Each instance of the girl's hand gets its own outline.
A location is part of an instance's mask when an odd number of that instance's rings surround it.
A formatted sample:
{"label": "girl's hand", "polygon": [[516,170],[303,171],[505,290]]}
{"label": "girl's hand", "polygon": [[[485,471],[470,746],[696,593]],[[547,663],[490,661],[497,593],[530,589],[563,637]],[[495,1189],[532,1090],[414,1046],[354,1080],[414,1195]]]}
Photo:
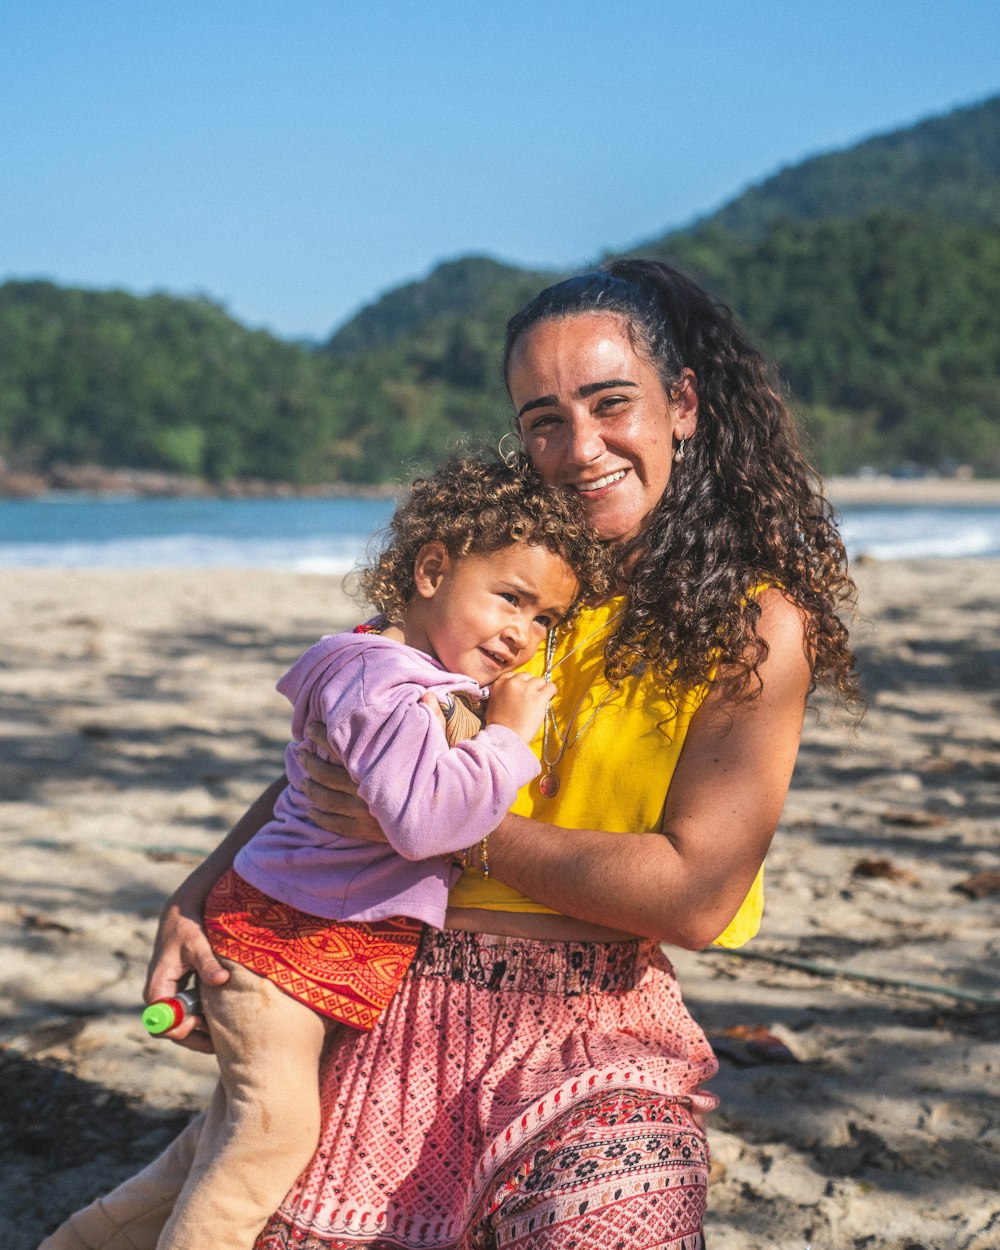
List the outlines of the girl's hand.
{"label": "girl's hand", "polygon": [[503,725],[511,730],[525,742],[530,745],[542,723],[546,711],[557,689],[553,683],[519,669],[501,674],[492,684],[486,710],[486,723]]}
{"label": "girl's hand", "polygon": [[[306,747],[299,750],[299,759],[308,776],[301,784],[302,791],[314,806],[309,810],[310,819],[321,828],[333,833],[367,842],[386,843],[387,839],[376,821],[372,818],[365,803],[358,797],[357,786],[348,773],[341,765],[324,759]],[[327,745],[326,729],[322,722],[311,722],[306,730],[307,737],[318,744]]]}

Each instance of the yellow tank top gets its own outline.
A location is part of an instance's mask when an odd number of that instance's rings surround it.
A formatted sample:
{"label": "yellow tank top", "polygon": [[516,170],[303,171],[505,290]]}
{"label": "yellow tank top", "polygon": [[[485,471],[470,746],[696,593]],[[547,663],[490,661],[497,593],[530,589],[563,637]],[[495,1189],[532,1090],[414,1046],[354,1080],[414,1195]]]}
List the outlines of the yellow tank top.
{"label": "yellow tank top", "polygon": [[[625,603],[619,597],[597,607],[581,611],[571,628],[561,631],[553,659],[553,679],[558,687],[553,708],[557,725],[570,743],[555,768],[560,783],[557,793],[548,798],[540,791],[538,778],[522,789],[511,811],[570,830],[592,828],[615,832],[643,832],[659,830],[666,794],[691,721],[707,692],[705,685],[682,695],[676,708],[665,695],[663,675],[647,671],[612,689],[604,675],[604,646]],[[552,912],[547,908],[494,879],[484,880],[479,872],[466,871],[450,890],[450,906],[514,912]],[[740,946],[757,933],[763,910],[763,868],[739,910],[714,945]],[[544,669],[542,648],[528,667],[538,674]],[[559,748],[550,731],[547,756],[552,760]],[[542,731],[531,746],[542,757]]]}

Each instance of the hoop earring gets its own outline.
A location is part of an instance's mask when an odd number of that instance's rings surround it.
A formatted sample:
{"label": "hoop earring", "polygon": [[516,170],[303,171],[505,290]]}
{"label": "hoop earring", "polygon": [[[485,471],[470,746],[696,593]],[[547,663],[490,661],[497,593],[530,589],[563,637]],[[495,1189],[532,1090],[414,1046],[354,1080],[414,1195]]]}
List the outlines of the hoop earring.
{"label": "hoop earring", "polygon": [[[518,461],[522,453],[522,447],[517,435],[509,431],[500,438],[497,449],[500,458],[507,467],[513,467]],[[513,438],[515,441],[515,446],[505,450],[504,443],[507,438]]]}
{"label": "hoop earring", "polygon": [[685,458],[686,444],[687,441],[686,436],[682,436],[678,447],[672,456],[675,463],[680,463]]}

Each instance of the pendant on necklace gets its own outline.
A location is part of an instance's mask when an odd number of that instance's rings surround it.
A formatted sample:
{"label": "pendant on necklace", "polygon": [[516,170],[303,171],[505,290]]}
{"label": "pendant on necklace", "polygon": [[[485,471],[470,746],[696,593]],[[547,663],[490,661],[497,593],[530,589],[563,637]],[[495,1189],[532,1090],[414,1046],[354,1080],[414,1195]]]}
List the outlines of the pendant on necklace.
{"label": "pendant on necklace", "polygon": [[560,782],[558,776],[551,772],[546,772],[541,778],[539,782],[539,789],[542,795],[547,798],[552,798],[558,793],[560,786]]}

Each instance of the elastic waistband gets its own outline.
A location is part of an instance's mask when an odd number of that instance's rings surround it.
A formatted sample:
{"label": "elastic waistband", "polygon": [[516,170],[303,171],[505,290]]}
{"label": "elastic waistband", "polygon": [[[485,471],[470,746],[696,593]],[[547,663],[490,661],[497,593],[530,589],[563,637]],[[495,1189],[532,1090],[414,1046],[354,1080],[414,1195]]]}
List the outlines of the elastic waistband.
{"label": "elastic waistband", "polygon": [[409,976],[445,978],[487,990],[555,994],[564,997],[629,990],[636,986],[659,950],[654,942],[634,940],[614,943],[562,942],[541,941],[425,927]]}

